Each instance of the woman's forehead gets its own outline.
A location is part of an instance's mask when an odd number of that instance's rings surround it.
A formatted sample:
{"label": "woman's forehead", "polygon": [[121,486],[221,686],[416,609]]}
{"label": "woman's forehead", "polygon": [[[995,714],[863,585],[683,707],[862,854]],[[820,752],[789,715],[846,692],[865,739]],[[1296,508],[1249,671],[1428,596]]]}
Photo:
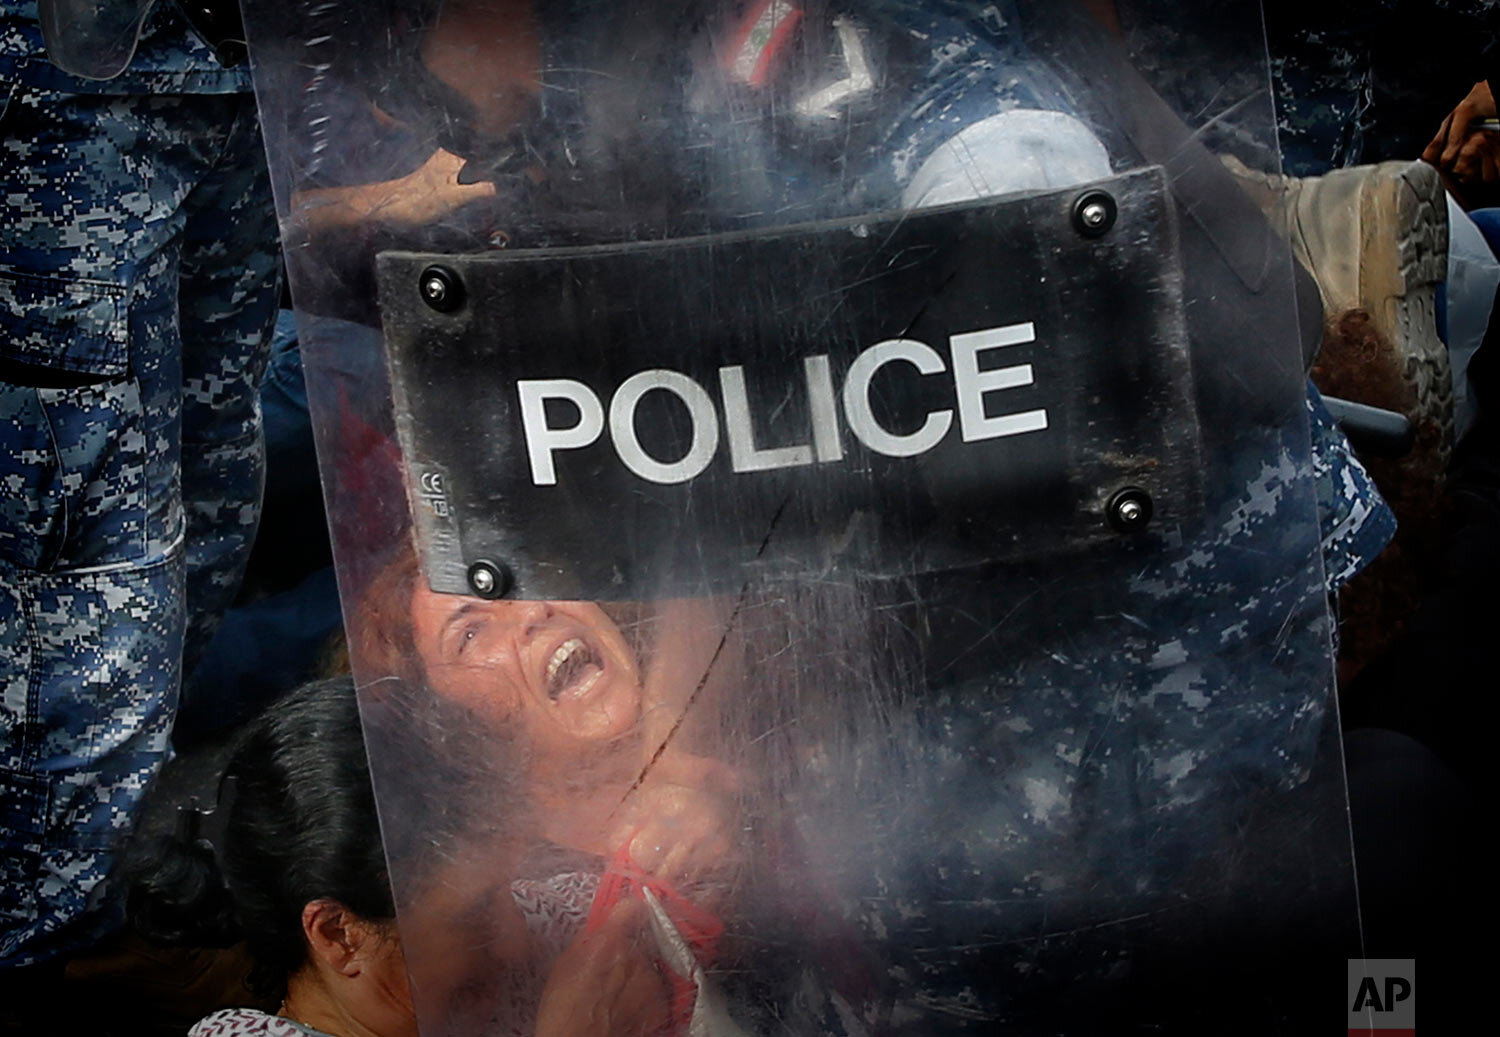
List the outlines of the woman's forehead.
{"label": "woman's forehead", "polygon": [[440,634],[449,624],[467,615],[499,616],[512,609],[515,603],[507,600],[489,600],[457,595],[437,593],[428,588],[422,581],[418,581],[413,593],[411,603],[411,614],[418,641]]}

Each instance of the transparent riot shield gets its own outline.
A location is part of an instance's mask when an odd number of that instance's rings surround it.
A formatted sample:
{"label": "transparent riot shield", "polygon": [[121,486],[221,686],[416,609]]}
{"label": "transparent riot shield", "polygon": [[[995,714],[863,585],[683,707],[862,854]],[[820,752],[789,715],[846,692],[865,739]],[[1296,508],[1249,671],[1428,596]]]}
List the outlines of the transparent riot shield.
{"label": "transparent riot shield", "polygon": [[1322,525],[1356,525],[1371,506],[1334,485],[1343,446],[1310,410],[1303,365],[1321,327],[1315,293],[1245,186],[1278,166],[1258,5],[1222,0],[1183,10],[1156,3],[684,0],[607,5],[567,0],[285,0],[247,6],[251,52],[278,198],[350,640],[415,1009],[423,1033],[871,1034],[1291,1031],[1335,1001],[1359,939],[1335,705]]}
{"label": "transparent riot shield", "polygon": [[89,79],[107,80],[119,75],[129,63],[135,52],[139,38],[156,0],[38,0],[38,16],[46,44],[49,59],[65,71]]}
{"label": "transparent riot shield", "polygon": [[[134,56],[149,19],[157,5],[157,0],[37,0],[37,15],[49,60],[66,73],[88,79],[109,81],[124,72]],[[237,3],[232,0],[168,0],[225,67],[237,65],[245,59],[244,31]]]}

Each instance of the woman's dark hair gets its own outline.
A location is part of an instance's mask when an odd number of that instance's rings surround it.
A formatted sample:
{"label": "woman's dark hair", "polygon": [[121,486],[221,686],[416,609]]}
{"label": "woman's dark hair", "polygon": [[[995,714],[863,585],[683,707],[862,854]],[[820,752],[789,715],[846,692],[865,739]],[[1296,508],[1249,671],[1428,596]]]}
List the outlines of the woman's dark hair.
{"label": "woman's dark hair", "polygon": [[[414,898],[446,860],[462,855],[471,843],[521,845],[532,824],[521,785],[528,763],[515,733],[490,729],[464,707],[429,693],[421,683],[383,676],[364,690],[363,730],[352,677],[344,676],[308,684],[273,705],[210,758],[182,757],[170,764],[147,801],[139,831],[122,858],[130,922],[147,940],[198,947],[245,944],[255,964],[249,978],[252,991],[272,1004],[284,997],[287,978],[307,960],[301,913],[310,900],[334,899],[368,923],[394,922],[393,885],[402,900]],[[384,808],[395,822],[383,834],[377,819],[367,747],[384,765],[375,776]],[[212,809],[206,813],[188,798],[194,785]]]}
{"label": "woman's dark hair", "polygon": [[368,765],[352,681],[342,677],[308,684],[277,703],[241,731],[229,749],[212,815],[179,806],[175,822],[144,829],[126,857],[127,909],[134,927],[151,940],[199,946],[227,946],[243,940],[256,964],[249,981],[256,994],[272,1000],[284,996],[286,979],[305,962],[307,951],[301,921],[304,905],[318,899],[335,899],[366,922],[392,922],[395,912],[378,827]]}
{"label": "woman's dark hair", "polygon": [[356,607],[352,609],[348,629],[350,659],[358,681],[364,687],[393,677],[408,685],[422,683],[423,667],[415,644],[411,612],[413,596],[421,575],[415,547],[408,535],[401,538],[359,593]]}

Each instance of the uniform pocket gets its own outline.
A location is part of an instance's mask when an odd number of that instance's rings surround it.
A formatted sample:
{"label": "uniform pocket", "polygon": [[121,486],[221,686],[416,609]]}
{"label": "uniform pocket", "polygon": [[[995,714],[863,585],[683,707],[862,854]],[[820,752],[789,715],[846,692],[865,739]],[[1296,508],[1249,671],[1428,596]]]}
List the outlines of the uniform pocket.
{"label": "uniform pocket", "polygon": [[0,540],[0,558],[26,570],[49,571],[131,562],[144,558],[146,538],[145,440],[139,387],[132,378],[71,388],[36,388],[0,382]]}
{"label": "uniform pocket", "polygon": [[41,572],[135,561],[143,556],[145,540],[145,450],[141,394],[129,362],[130,285],[113,281],[52,272],[40,273],[0,264],[0,495],[0,558],[24,569]]}
{"label": "uniform pocket", "polygon": [[[98,379],[120,378],[128,373],[128,287],[121,284],[61,274],[39,274],[0,265],[0,361]],[[25,375],[8,368],[6,378],[24,382]]]}

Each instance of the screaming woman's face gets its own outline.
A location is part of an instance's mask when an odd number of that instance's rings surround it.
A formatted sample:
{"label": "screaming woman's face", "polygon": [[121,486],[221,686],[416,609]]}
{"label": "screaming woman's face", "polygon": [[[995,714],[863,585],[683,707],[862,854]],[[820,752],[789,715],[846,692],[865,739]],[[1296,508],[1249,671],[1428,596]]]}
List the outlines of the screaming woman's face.
{"label": "screaming woman's face", "polygon": [[520,717],[535,747],[614,740],[634,730],[641,717],[642,686],[635,659],[615,625],[595,604],[586,602],[486,600],[433,593],[419,579],[411,607],[415,643],[431,689],[493,720]]}

